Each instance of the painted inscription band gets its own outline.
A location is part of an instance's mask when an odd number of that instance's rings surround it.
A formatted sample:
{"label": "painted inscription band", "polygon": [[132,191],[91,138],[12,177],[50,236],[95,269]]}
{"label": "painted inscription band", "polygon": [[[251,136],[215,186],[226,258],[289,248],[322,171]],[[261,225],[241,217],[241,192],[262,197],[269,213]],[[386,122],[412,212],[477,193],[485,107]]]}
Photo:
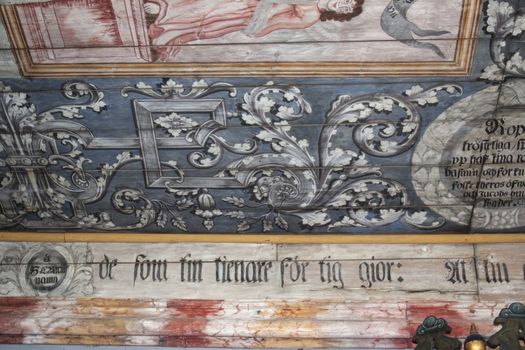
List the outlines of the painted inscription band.
{"label": "painted inscription band", "polygon": [[525,260],[518,258],[523,245],[477,245],[479,252],[473,255],[471,245],[458,246],[448,245],[419,246],[415,245],[305,245],[301,246],[237,244],[72,244],[3,243],[1,247],[0,294],[8,296],[84,296],[122,298],[196,298],[207,299],[223,295],[240,295],[244,298],[277,298],[284,295],[305,298],[333,298],[345,293],[352,300],[382,298],[386,289],[393,300],[404,300],[408,294],[415,299],[434,297],[438,300],[474,300],[480,299],[503,300],[513,295],[517,296],[525,290]]}

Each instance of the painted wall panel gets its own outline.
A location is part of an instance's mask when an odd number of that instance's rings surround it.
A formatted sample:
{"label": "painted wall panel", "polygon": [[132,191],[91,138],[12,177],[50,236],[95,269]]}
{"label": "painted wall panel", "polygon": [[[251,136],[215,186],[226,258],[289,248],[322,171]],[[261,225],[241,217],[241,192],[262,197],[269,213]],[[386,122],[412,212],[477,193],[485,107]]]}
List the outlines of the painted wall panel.
{"label": "painted wall panel", "polygon": [[47,344],[89,344],[236,347],[284,347],[407,348],[415,330],[424,318],[430,315],[447,318],[454,331],[452,335],[462,337],[466,335],[471,323],[475,321],[481,334],[492,334],[498,329],[491,321],[509,300],[521,300],[524,292],[522,245],[383,245],[362,245],[318,246],[315,254],[310,253],[312,246],[291,245],[199,244],[79,244],[4,243],[1,250],[0,325],[2,343]]}

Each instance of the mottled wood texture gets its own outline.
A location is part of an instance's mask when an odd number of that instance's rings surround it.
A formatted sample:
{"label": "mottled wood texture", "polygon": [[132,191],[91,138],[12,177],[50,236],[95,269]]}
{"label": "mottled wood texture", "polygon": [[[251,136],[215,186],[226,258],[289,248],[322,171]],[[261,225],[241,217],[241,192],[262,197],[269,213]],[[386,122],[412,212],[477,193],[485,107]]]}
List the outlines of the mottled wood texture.
{"label": "mottled wood texture", "polygon": [[453,329],[453,336],[466,337],[471,322],[475,322],[482,334],[492,334],[498,329],[490,323],[505,304],[463,303],[454,302],[442,303],[431,302],[417,303],[353,303],[337,301],[281,301],[251,302],[212,300],[84,299],[70,301],[36,298],[2,298],[0,302],[1,313],[10,316],[1,318],[2,332],[1,343],[50,344],[74,344],[151,345],[197,347],[286,347],[390,348],[403,349],[411,346],[411,339],[417,327],[427,315],[435,315],[446,318]]}

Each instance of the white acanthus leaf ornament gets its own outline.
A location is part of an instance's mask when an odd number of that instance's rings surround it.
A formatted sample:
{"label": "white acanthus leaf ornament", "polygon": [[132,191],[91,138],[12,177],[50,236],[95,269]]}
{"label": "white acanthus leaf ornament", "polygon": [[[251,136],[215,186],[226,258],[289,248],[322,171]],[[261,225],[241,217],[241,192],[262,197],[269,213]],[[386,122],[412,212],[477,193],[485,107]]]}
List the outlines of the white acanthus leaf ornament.
{"label": "white acanthus leaf ornament", "polygon": [[486,21],[487,25],[485,29],[487,33],[491,34],[490,47],[491,58],[494,63],[483,69],[479,79],[495,82],[503,81],[507,76],[521,77],[525,77],[525,63],[519,51],[510,54],[507,49],[506,40],[510,37],[518,37],[525,29],[525,14],[521,11],[517,11],[512,5],[505,1],[489,0],[486,13]]}

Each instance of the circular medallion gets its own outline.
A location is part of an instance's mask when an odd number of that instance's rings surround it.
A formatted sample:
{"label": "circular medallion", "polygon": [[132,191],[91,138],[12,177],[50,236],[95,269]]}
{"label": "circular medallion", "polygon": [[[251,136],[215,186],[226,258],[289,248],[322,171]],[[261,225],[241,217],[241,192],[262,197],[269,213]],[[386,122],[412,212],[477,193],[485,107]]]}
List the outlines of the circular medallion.
{"label": "circular medallion", "polygon": [[29,286],[36,291],[45,292],[53,291],[61,285],[65,278],[68,268],[67,262],[64,256],[57,251],[52,249],[47,249],[38,252],[32,256],[28,262],[25,277]]}
{"label": "circular medallion", "polygon": [[525,124],[522,120],[523,108],[515,103],[519,97],[513,91],[522,91],[525,87],[525,83],[521,82],[521,86],[503,89],[503,95],[499,98],[500,106],[496,109],[498,98],[498,86],[489,87],[452,105],[431,123],[416,145],[412,159],[412,183],[419,198],[430,208],[450,221],[477,229],[497,229],[524,226],[525,190]]}

